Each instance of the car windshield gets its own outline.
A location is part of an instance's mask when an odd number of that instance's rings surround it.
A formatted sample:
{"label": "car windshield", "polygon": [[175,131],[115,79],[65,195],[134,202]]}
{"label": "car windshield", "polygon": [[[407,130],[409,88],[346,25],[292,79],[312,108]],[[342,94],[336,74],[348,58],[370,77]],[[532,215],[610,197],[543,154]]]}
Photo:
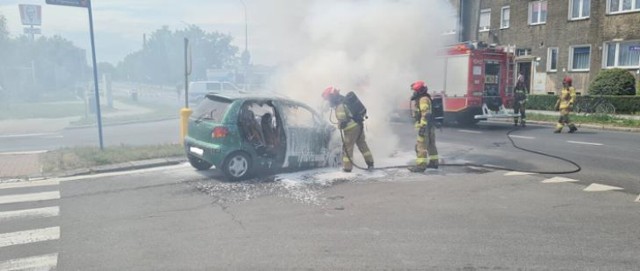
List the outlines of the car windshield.
{"label": "car windshield", "polygon": [[199,120],[209,120],[215,122],[221,122],[228,108],[231,103],[227,101],[218,99],[212,97],[208,97],[200,102],[195,109],[192,115],[195,118]]}

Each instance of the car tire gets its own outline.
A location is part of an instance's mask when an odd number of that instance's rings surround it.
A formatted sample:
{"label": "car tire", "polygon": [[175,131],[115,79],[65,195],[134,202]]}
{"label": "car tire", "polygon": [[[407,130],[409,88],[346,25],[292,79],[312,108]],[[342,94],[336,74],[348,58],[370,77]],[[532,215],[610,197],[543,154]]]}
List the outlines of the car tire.
{"label": "car tire", "polygon": [[193,167],[198,170],[203,171],[201,170],[206,170],[210,169],[213,165],[199,158],[195,157],[191,155],[188,155],[188,160],[192,167]]}
{"label": "car tire", "polygon": [[235,152],[228,155],[225,160],[223,164],[221,169],[228,180],[235,181],[245,179],[249,177],[251,173],[252,169],[252,165],[251,160],[249,155],[243,152]]}

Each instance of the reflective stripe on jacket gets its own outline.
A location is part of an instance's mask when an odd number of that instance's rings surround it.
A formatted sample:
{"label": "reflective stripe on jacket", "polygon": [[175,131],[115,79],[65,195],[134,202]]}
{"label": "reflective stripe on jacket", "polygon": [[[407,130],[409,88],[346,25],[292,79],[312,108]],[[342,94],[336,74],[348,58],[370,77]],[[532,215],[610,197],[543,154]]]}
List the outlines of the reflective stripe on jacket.
{"label": "reflective stripe on jacket", "polygon": [[353,121],[351,113],[344,103],[340,103],[340,104],[336,106],[335,112],[338,123],[348,122],[346,126],[343,130],[349,130],[357,126],[358,124],[354,121]]}

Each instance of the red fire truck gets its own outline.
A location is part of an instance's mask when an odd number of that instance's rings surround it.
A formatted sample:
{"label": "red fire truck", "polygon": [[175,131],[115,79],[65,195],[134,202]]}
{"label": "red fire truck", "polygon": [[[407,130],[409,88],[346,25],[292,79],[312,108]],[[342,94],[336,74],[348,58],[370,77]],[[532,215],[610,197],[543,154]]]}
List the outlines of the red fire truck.
{"label": "red fire truck", "polygon": [[[484,45],[485,44],[462,43],[447,48],[444,56],[437,59],[436,68],[440,67],[444,73],[439,72],[432,75],[427,75],[427,82],[435,104],[439,103],[438,99],[442,99],[442,104],[445,122],[456,122],[460,124],[473,124],[491,118],[510,118],[516,116],[511,109],[513,103],[514,69],[514,56],[501,47]],[[409,110],[407,102],[401,103],[402,111]]]}

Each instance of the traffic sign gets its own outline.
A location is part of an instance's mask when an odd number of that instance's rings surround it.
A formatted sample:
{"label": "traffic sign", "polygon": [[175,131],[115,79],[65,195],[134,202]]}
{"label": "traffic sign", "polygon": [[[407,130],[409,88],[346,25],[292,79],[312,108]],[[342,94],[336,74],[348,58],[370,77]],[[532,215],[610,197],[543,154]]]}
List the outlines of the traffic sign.
{"label": "traffic sign", "polygon": [[19,5],[21,20],[23,25],[41,26],[41,6],[39,5],[27,5],[21,4]]}
{"label": "traffic sign", "polygon": [[41,34],[41,29],[39,28],[24,28],[24,33],[27,34]]}
{"label": "traffic sign", "polygon": [[76,7],[85,7],[85,8],[89,6],[89,1],[91,0],[46,0],[46,1],[47,4],[56,5],[71,6]]}

